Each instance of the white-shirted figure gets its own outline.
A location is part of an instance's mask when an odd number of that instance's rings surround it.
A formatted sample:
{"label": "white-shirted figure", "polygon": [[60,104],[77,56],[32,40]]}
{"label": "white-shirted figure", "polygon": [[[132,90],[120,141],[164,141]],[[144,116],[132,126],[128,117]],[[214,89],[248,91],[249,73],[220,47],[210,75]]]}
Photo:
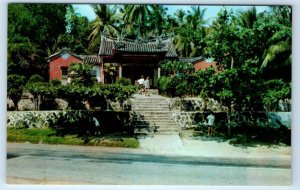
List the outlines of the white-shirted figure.
{"label": "white-shirted figure", "polygon": [[143,94],[142,93],[144,90],[144,80],[145,82],[144,77],[142,74],[141,77],[137,82],[139,86],[140,90],[139,88],[139,94]]}
{"label": "white-shirted figure", "polygon": [[214,133],[214,127],[215,115],[214,117],[212,110],[208,116],[207,115],[208,124],[207,122],[208,128],[208,136],[212,136]]}
{"label": "white-shirted figure", "polygon": [[145,96],[150,96],[149,92],[150,86],[149,77],[147,77],[145,81],[144,79]]}

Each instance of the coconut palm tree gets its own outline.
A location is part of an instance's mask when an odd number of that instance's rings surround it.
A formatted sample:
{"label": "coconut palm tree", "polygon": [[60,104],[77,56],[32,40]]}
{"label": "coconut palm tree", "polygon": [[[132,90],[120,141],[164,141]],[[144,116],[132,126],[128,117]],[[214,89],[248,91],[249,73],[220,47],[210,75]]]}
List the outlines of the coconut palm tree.
{"label": "coconut palm tree", "polygon": [[203,27],[203,25],[207,23],[207,20],[204,19],[205,14],[206,10],[207,9],[203,9],[201,10],[200,6],[192,6],[191,9],[191,11],[188,11],[188,14],[186,19],[188,24],[190,25],[192,29],[196,30],[202,27]]}
{"label": "coconut palm tree", "polygon": [[200,6],[192,6],[192,10],[188,12],[187,16],[185,18],[184,13],[184,12],[180,10],[177,10],[177,14],[179,26],[178,26],[176,31],[177,31],[174,41],[176,50],[177,50],[180,56],[185,57],[189,57],[198,56],[202,54],[203,53],[202,51],[204,47],[204,40],[206,32],[205,31],[204,24],[206,24],[206,20],[204,18],[205,13],[206,9],[201,10]]}
{"label": "coconut palm tree", "polygon": [[272,37],[268,41],[268,47],[265,51],[263,57],[261,68],[264,71],[276,70],[275,74],[276,72],[279,77],[288,78],[286,79],[290,80],[291,70],[291,64],[292,40],[291,17],[291,10],[289,6],[279,7],[275,6],[272,10],[271,18],[275,18],[277,30],[273,33]]}
{"label": "coconut palm tree", "polygon": [[148,31],[149,27],[149,20],[151,13],[152,9],[153,11],[152,5],[124,5],[123,13],[123,17],[124,23],[126,26],[127,29],[129,25],[131,29],[131,32],[133,27],[136,32],[137,30],[137,34],[138,38],[145,35]]}
{"label": "coconut palm tree", "polygon": [[91,5],[96,15],[96,19],[93,21],[92,26],[92,31],[89,36],[88,38],[91,42],[98,38],[101,34],[105,34],[111,36],[116,37],[119,33],[117,26],[120,21],[117,14],[116,13],[116,8],[114,7],[109,6],[109,5],[102,4],[100,5]]}
{"label": "coconut palm tree", "polygon": [[252,29],[254,25],[254,24],[257,20],[258,19],[257,15],[257,11],[255,6],[252,6],[251,9],[250,9],[246,11],[239,11],[238,14],[237,21],[239,25],[245,28]]}
{"label": "coconut palm tree", "polygon": [[150,27],[152,30],[152,32],[156,32],[157,34],[155,35],[161,35],[163,31],[167,29],[166,26],[167,11],[168,9],[162,5],[152,5],[152,10],[153,8],[152,14],[150,16]]}
{"label": "coconut palm tree", "polygon": [[186,13],[183,9],[177,9],[175,13],[175,15],[178,26],[180,26],[184,25],[185,21]]}
{"label": "coconut palm tree", "polygon": [[261,67],[261,69],[278,69],[282,67],[291,67],[291,51],[292,35],[291,28],[287,27],[283,27],[281,30],[276,32],[269,41],[269,47],[265,52],[263,57],[264,57]]}

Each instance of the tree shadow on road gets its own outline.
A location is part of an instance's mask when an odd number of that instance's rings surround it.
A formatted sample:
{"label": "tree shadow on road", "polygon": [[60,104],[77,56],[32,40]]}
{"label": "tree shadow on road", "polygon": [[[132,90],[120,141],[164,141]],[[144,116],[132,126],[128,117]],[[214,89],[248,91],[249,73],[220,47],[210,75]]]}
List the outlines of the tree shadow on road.
{"label": "tree shadow on road", "polygon": [[273,147],[286,146],[290,146],[291,130],[286,128],[271,129],[269,128],[261,128],[259,129],[254,129],[250,131],[233,130],[230,138],[225,131],[220,131],[216,132],[214,136],[210,137],[207,136],[207,132],[204,130],[194,130],[188,137],[194,140],[209,141],[213,141],[221,143],[224,142],[228,142],[230,145],[243,148],[263,146]]}

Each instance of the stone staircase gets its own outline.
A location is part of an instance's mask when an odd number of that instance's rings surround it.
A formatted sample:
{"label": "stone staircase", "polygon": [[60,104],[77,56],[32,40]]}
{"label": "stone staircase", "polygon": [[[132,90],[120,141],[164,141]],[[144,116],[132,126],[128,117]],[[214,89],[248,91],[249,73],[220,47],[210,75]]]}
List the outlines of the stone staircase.
{"label": "stone staircase", "polygon": [[135,94],[132,99],[132,103],[133,119],[133,123],[135,127],[135,133],[138,134],[144,134],[144,133],[148,134],[154,132],[158,134],[169,134],[178,133],[180,129],[173,120],[172,115],[173,112],[169,110],[169,105],[166,98],[161,96],[157,95],[155,90],[152,91],[150,97],[143,95]]}

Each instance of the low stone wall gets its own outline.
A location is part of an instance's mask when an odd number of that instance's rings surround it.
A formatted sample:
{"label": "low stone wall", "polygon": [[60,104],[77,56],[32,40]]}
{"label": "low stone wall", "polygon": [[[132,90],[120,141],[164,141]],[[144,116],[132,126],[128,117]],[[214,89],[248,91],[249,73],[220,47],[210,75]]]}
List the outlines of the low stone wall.
{"label": "low stone wall", "polygon": [[226,111],[227,109],[227,107],[221,105],[218,101],[211,98],[204,100],[203,98],[197,97],[193,97],[181,99],[177,97],[175,98],[169,98],[168,100],[170,107],[171,110],[182,111],[202,111],[206,110],[219,111]]}
{"label": "low stone wall", "polygon": [[[204,124],[208,120],[206,118],[209,113],[204,111],[189,111],[191,112],[183,111],[177,111],[172,114],[172,116],[176,124],[182,128],[190,128],[197,127],[200,125]],[[264,118],[268,120],[268,126],[272,128],[278,128],[283,126],[287,128],[291,129],[291,112],[261,112],[258,114],[256,114],[255,119],[260,120]],[[221,123],[226,124],[227,118],[227,113],[222,111],[218,111],[214,113],[216,119],[215,122],[217,125],[221,125]],[[239,122],[248,122],[246,121],[242,121],[242,120],[247,118],[247,114],[249,114],[249,112],[236,112],[235,115],[240,115]],[[258,122],[261,126],[266,127],[264,122]],[[235,116],[232,116],[232,121],[235,121]]]}
{"label": "low stone wall", "polygon": [[[7,127],[22,128],[38,128],[49,127],[57,124],[58,120],[66,114],[67,112],[77,114],[75,118],[80,119],[80,111],[7,111]],[[107,129],[109,132],[110,128],[112,131],[117,130],[121,127],[131,127],[133,120],[133,112],[124,112],[88,111],[81,111],[87,113],[92,117],[94,116],[98,118]],[[197,127],[201,123],[205,122],[207,117],[208,113],[203,111],[196,111],[192,112],[182,111],[175,111],[172,116],[176,124],[182,128],[190,128]],[[273,128],[278,128],[283,126],[291,129],[291,112],[261,112],[259,117],[263,117],[268,118],[269,126]],[[215,112],[216,120],[216,124],[221,122],[226,123],[226,112]],[[237,114],[241,114],[237,112]]]}
{"label": "low stone wall", "polygon": [[7,127],[24,128],[37,128],[48,127],[50,126],[50,122],[54,122],[57,120],[59,113],[64,112],[62,111],[10,111],[8,112],[7,113]]}
{"label": "low stone wall", "polygon": [[133,118],[133,112],[125,112],[103,111],[88,111],[84,110],[80,111],[76,110],[77,111],[7,111],[7,127],[20,128],[35,128],[52,127],[60,129],[63,128],[67,128],[70,130],[81,128],[91,128],[95,127],[93,120],[93,116],[100,122],[101,126],[101,130],[108,133],[119,132],[132,132],[133,130],[132,126]]}

